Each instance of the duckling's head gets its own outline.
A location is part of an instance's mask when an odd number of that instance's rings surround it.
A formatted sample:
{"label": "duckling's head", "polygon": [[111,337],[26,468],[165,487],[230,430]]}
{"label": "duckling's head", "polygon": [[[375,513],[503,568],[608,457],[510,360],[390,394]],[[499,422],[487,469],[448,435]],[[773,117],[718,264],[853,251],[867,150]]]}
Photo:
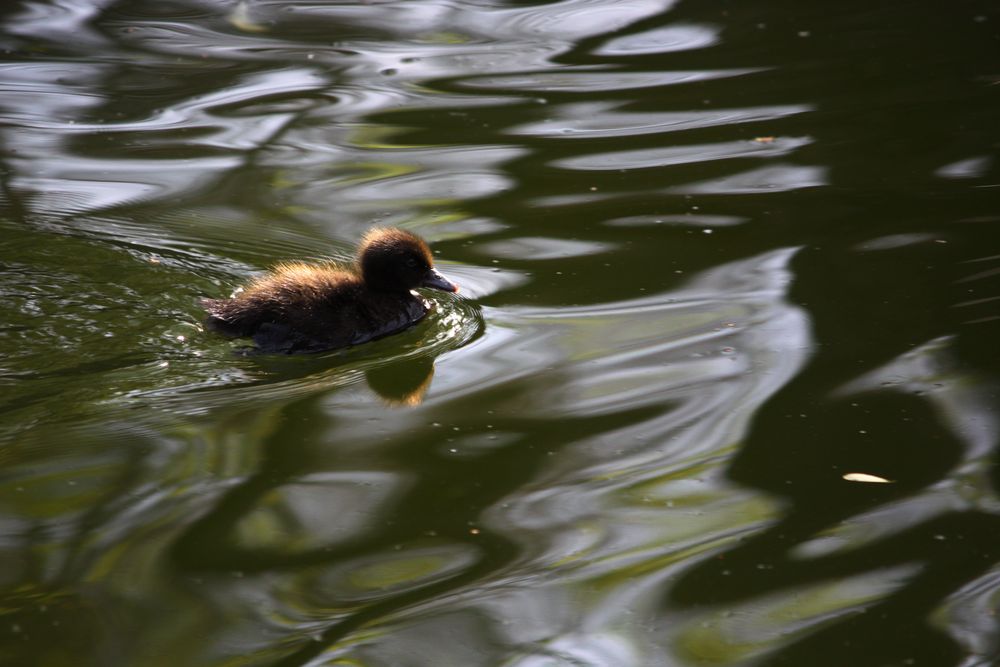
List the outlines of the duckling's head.
{"label": "duckling's head", "polygon": [[418,287],[427,287],[449,292],[457,292],[459,288],[434,269],[432,256],[426,243],[416,235],[398,228],[381,228],[375,227],[365,234],[358,249],[357,262],[365,284],[373,289],[390,292],[405,292]]}

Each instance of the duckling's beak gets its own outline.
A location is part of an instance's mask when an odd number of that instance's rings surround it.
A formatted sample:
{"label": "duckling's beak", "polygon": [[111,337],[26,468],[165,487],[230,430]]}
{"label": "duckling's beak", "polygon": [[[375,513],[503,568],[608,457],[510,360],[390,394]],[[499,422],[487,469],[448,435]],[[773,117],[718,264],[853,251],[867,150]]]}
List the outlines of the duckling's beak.
{"label": "duckling's beak", "polygon": [[435,269],[431,268],[427,273],[419,286],[424,287],[432,288],[448,292],[456,293],[460,290],[457,285],[451,282]]}

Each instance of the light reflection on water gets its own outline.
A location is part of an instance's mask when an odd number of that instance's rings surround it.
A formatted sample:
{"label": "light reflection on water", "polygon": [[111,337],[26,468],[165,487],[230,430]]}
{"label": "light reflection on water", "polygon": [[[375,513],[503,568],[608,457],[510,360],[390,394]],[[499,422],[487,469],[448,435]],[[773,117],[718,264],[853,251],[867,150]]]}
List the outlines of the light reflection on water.
{"label": "light reflection on water", "polygon": [[552,107],[546,119],[540,122],[515,127],[510,131],[516,134],[572,138],[594,138],[654,134],[659,135],[670,132],[707,128],[720,125],[733,125],[741,123],[756,123],[810,111],[809,105],[788,105],[772,107],[675,111],[633,112],[620,110],[621,103],[597,102],[575,102]]}
{"label": "light reflection on water", "polygon": [[[910,51],[877,7],[823,14],[757,5],[727,8],[651,0],[498,3],[93,2],[2,8],[0,252],[0,557],[0,656],[13,664],[157,664],[586,665],[900,665],[917,655],[934,665],[989,663],[996,656],[997,524],[995,311],[997,162],[992,61],[957,50],[995,33],[1000,17],[983,9],[940,32],[920,11],[905,16],[939,61]],[[252,356],[200,330],[198,298],[221,295],[278,260],[347,258],[361,231],[375,223],[402,225],[425,236],[461,295],[436,295],[432,316],[407,332],[359,348],[308,357]],[[918,89],[962,104],[929,112]],[[881,488],[844,481],[851,472],[883,476]],[[940,125],[966,128],[943,140]]]}

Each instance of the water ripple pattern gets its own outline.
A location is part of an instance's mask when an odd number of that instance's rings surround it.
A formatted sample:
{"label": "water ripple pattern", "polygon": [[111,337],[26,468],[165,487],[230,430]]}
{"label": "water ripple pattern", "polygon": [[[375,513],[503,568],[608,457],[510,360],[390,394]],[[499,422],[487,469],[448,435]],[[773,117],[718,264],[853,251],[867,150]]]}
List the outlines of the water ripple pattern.
{"label": "water ripple pattern", "polygon": [[[709,3],[692,0],[375,0],[29,0],[0,7],[0,656],[3,664],[365,666],[811,667],[998,664],[1000,503],[998,386],[1000,129],[1000,11],[990,3]],[[435,307],[417,326],[368,344],[314,355],[267,355],[203,330],[200,298],[224,296],[281,260],[348,262],[360,236],[374,224],[400,226],[426,237],[439,270],[462,287],[458,294],[424,293]]]}

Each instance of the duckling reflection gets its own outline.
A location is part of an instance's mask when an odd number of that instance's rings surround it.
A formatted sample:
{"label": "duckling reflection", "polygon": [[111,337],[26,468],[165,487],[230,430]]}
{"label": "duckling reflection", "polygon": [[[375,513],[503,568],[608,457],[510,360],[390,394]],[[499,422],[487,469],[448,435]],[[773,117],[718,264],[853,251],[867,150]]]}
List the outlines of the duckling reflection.
{"label": "duckling reflection", "polygon": [[201,302],[208,312],[205,327],[231,337],[251,337],[260,352],[283,353],[317,352],[364,343],[402,331],[420,321],[432,305],[412,290],[421,287],[456,293],[459,288],[434,269],[432,256],[426,243],[416,235],[398,228],[373,228],[362,238],[353,267],[346,268],[331,264],[309,264],[298,262],[280,264],[270,273],[254,281],[240,293],[229,299],[206,299]]}
{"label": "duckling reflection", "polygon": [[394,407],[412,407],[421,403],[431,383],[434,373],[434,360],[426,356],[368,369],[364,374],[369,387],[376,394],[387,404]]}
{"label": "duckling reflection", "polygon": [[362,376],[370,392],[383,403],[393,409],[420,405],[433,382],[437,354],[433,348],[421,348],[416,355],[390,356],[380,355],[377,351],[361,356],[343,357],[336,353],[313,356],[300,355],[295,357],[260,354],[245,354],[246,358],[252,360],[258,372],[247,386],[266,386],[278,382],[288,382],[322,393],[356,384]]}

